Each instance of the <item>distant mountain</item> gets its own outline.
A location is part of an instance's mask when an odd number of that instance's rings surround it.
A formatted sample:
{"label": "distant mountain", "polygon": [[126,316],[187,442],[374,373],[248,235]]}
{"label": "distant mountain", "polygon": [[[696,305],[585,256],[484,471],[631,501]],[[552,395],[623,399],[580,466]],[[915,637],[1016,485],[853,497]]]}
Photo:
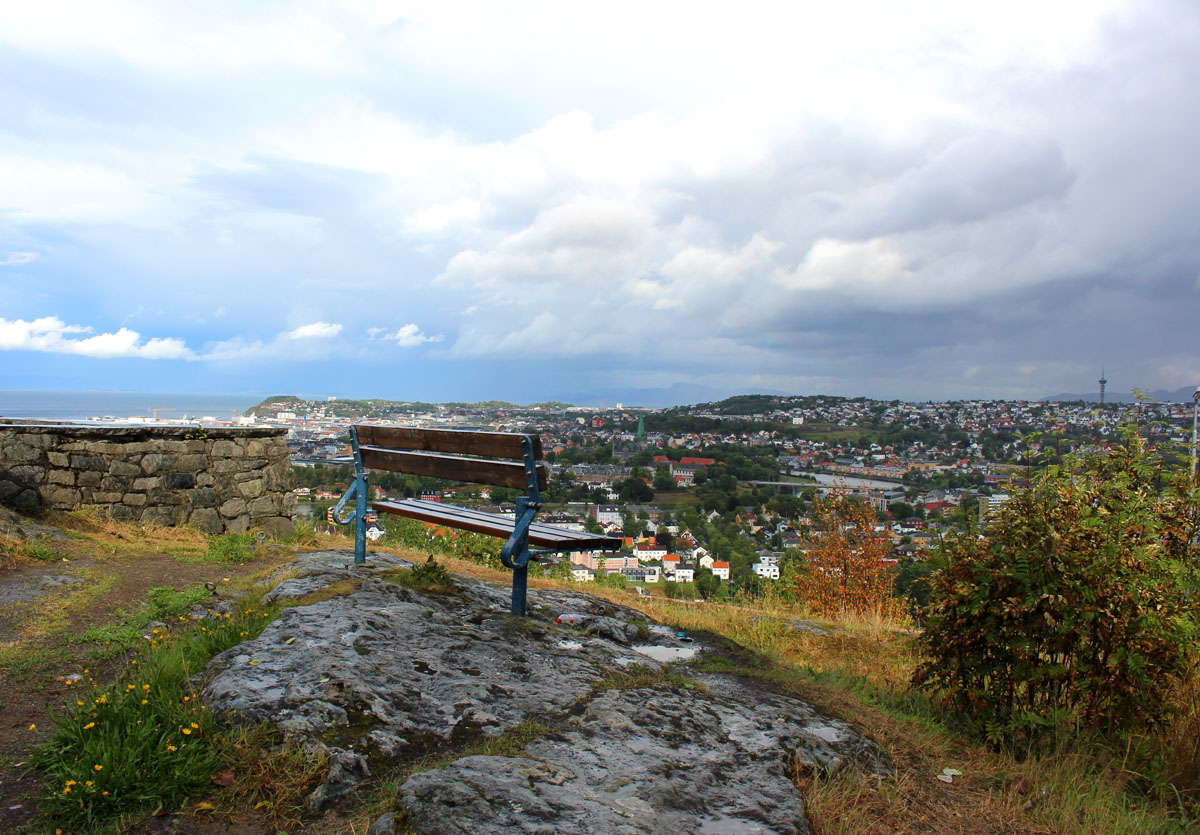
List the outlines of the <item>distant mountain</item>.
{"label": "distant mountain", "polygon": [[[1146,393],[1149,398],[1158,402],[1191,402],[1195,387],[1186,386],[1173,391],[1161,390],[1153,390]],[[1072,401],[1099,402],[1100,396],[1098,391],[1090,394],[1068,393],[1061,393],[1041,398],[1042,402],[1053,401],[1068,402]],[[1105,389],[1105,401],[1112,403],[1132,403],[1137,400],[1131,392],[1116,392]]]}
{"label": "distant mountain", "polygon": [[[628,406],[662,408],[702,403],[715,403],[739,393],[732,390],[721,390],[697,383],[675,383],[668,387],[654,388],[617,388],[579,393],[565,394],[560,398],[581,406],[600,406],[611,407],[618,403]],[[766,390],[760,394],[776,396],[789,396],[786,392]]]}

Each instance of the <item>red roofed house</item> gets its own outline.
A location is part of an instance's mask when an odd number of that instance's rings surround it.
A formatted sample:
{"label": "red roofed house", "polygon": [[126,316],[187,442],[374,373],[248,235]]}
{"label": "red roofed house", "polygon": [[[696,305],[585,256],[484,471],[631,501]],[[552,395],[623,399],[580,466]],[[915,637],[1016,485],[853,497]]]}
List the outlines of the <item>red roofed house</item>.
{"label": "red roofed house", "polygon": [[714,561],[712,567],[713,575],[719,579],[727,581],[729,580],[730,570],[730,565],[728,562]]}

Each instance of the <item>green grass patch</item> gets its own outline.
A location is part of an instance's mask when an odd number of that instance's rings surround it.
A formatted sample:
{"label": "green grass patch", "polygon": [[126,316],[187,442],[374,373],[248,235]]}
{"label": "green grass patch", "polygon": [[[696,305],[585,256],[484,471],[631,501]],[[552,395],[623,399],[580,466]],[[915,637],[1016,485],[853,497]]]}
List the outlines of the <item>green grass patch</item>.
{"label": "green grass patch", "polygon": [[20,641],[0,647],[0,672],[15,682],[25,683],[45,674],[70,661],[72,656],[67,647],[61,645],[47,646],[42,643],[33,643]]}
{"label": "green grass patch", "polygon": [[33,540],[31,539],[24,542],[22,546],[22,552],[26,558],[37,561],[45,562],[56,561],[60,559],[59,553],[45,541],[41,539]]}
{"label": "green grass patch", "polygon": [[210,537],[205,553],[200,557],[200,561],[221,564],[242,564],[250,562],[255,558],[254,548],[257,543],[256,537],[248,533],[237,533]]}
{"label": "green grass patch", "polygon": [[54,737],[34,749],[32,761],[44,778],[39,806],[42,814],[52,825],[71,831],[92,831],[106,823],[142,810],[174,806],[212,789],[210,779],[222,766],[222,738],[216,735],[207,711],[200,704],[190,679],[217,653],[258,635],[279,611],[250,601],[229,616],[191,624],[138,653],[111,686],[78,689],[52,715]]}
{"label": "green grass patch", "polygon": [[430,555],[424,564],[415,565],[410,569],[399,569],[387,572],[384,577],[390,581],[417,591],[447,594],[456,594],[460,590],[448,570]]}
{"label": "green grass patch", "polygon": [[148,590],[146,601],[132,611],[122,610],[117,611],[117,622],[105,625],[90,627],[76,641],[102,645],[105,651],[98,656],[113,657],[117,654],[127,651],[144,638],[151,623],[164,622],[170,626],[182,615],[193,607],[211,600],[211,592],[201,587],[181,590],[169,587],[156,587]]}

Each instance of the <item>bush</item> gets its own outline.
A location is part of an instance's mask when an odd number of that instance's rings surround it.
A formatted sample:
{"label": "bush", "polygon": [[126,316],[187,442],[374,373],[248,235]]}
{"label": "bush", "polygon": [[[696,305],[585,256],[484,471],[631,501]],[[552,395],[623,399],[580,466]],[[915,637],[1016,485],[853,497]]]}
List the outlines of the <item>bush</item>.
{"label": "bush", "polygon": [[925,659],[916,671],[915,682],[940,691],[994,741],[1033,741],[1060,723],[1084,723],[1100,730],[1160,724],[1169,718],[1171,703],[1167,696],[1188,666],[1187,646],[1198,605],[1189,588],[1196,555],[1198,493],[1183,472],[1166,480],[1140,438],[1130,434],[1125,445],[1108,453],[1048,468],[1026,489],[1016,491],[982,537],[973,531],[948,538],[941,558],[945,565],[932,577],[926,629],[922,637]]}
{"label": "bush", "polygon": [[788,590],[814,611],[828,618],[872,616],[902,617],[902,603],[893,596],[893,575],[889,564],[883,561],[892,555],[890,540],[875,533],[875,517],[873,511],[861,502],[834,492],[813,502],[814,533],[810,535],[808,549],[795,569],[786,575]]}

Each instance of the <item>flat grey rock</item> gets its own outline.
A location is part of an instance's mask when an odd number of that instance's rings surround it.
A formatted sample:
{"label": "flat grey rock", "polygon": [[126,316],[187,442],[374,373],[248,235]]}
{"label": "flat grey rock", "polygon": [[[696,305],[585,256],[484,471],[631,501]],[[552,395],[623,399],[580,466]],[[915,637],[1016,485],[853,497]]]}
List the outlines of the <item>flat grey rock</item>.
{"label": "flat grey rock", "polygon": [[[205,672],[204,702],[228,722],[272,721],[289,735],[338,753],[328,779],[307,801],[310,812],[326,809],[369,775],[368,760],[402,758],[504,732],[534,718],[556,729],[526,744],[518,757],[465,756],[440,769],[414,775],[401,786],[396,804],[418,833],[734,833],[808,833],[802,800],[792,780],[796,767],[828,774],[852,766],[884,777],[892,771],[882,751],[849,724],[825,717],[809,705],[733,676],[693,673],[691,685],[661,683],[629,689],[613,688],[613,675],[639,667],[652,674],[667,669],[674,659],[717,650],[701,636],[684,646],[669,629],[626,607],[575,591],[529,591],[530,618],[509,615],[509,589],[460,577],[458,593],[420,593],[388,579],[408,562],[371,554],[367,566],[355,566],[345,552],[314,552],[276,574],[272,600],[296,600],[329,587],[329,599],[287,609],[259,636],[214,658]],[[567,613],[586,616],[578,626],[554,624],[554,618]]]}
{"label": "flat grey rock", "polygon": [[[792,763],[826,772],[846,767],[858,757],[859,765],[882,775],[892,773],[882,751],[842,723],[822,717],[806,704],[785,697],[764,695],[727,676],[705,676],[709,689],[680,690],[655,687],[602,693],[562,732],[527,744],[524,757],[466,757],[443,769],[414,775],[400,789],[401,804],[410,811],[413,829],[422,835],[456,835],[460,833],[561,833],[565,835],[592,835],[606,833],[809,833],[802,800],[792,781]],[[838,753],[847,742],[854,754]]]}

